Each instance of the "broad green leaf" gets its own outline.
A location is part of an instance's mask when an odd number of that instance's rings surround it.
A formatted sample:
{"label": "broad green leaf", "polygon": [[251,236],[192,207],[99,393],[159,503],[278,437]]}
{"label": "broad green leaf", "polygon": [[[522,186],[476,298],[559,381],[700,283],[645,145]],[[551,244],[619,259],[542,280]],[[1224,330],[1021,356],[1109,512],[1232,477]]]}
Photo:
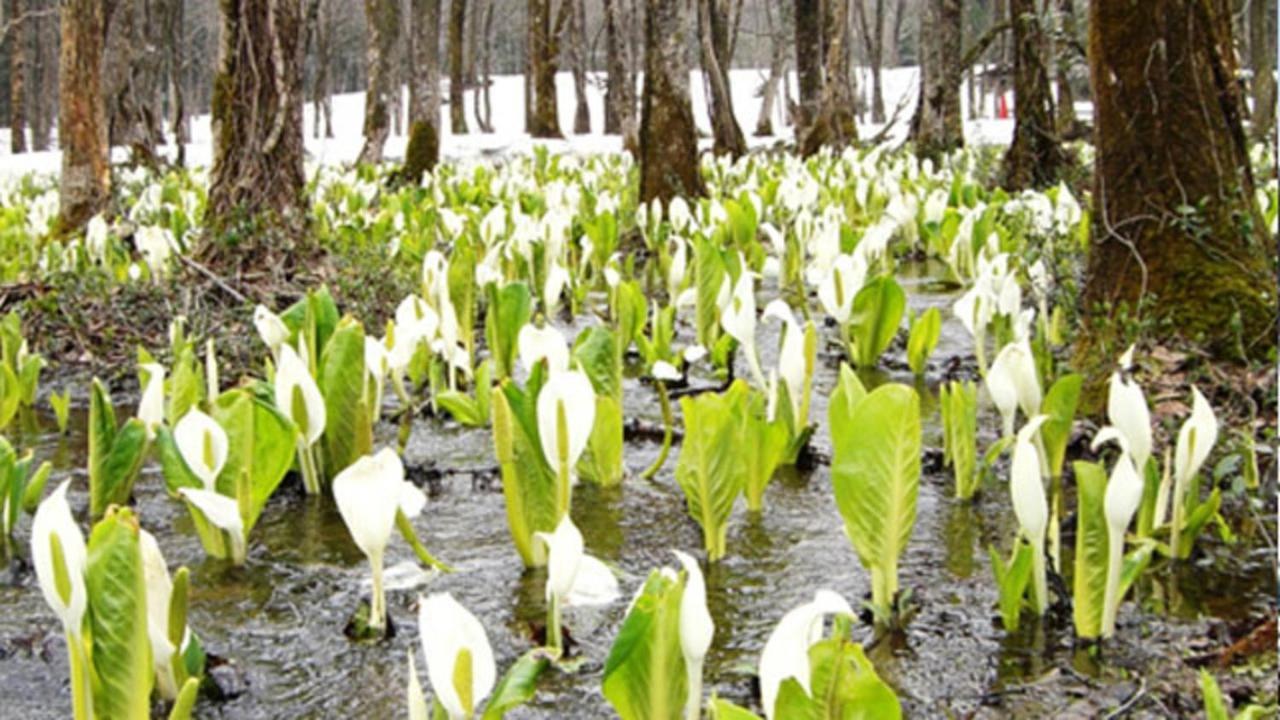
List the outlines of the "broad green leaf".
{"label": "broad green leaf", "polygon": [[696,292],[696,336],[699,344],[711,349],[719,337],[719,320],[720,312],[718,301],[721,284],[728,281],[724,259],[720,250],[708,240],[700,237],[693,242],[695,263],[694,272]]}
{"label": "broad green leaf", "polygon": [[[763,498],[766,487],[783,461],[788,449],[789,433],[786,425],[780,417],[771,422],[766,418],[764,397],[754,393],[743,419],[741,445],[746,470],[744,488],[748,509],[757,512],[763,509]],[[784,405],[789,411],[790,401],[785,395],[785,386],[780,385],[783,396],[779,401],[780,413]]]}
{"label": "broad green leaf", "polygon": [[710,716],[711,720],[761,720],[760,716],[742,707],[721,698],[713,696],[710,701]]}
{"label": "broad green leaf", "polygon": [[839,439],[859,432],[853,424],[853,414],[856,407],[867,395],[866,389],[854,371],[849,365],[841,363],[838,383],[829,400],[828,412],[829,430],[832,440],[832,446],[835,447]]}
{"label": "broad green leaf", "polygon": [[862,562],[872,574],[873,605],[888,615],[897,591],[897,563],[910,537],[915,521],[920,469],[921,425],[918,399],[914,389],[900,384],[887,384],[876,389],[855,406],[850,424],[854,431],[833,437],[832,479],[837,506],[845,521],[847,534]]}
{"label": "broad green leaf", "polygon": [[742,492],[746,477],[746,463],[739,446],[746,409],[748,387],[744,381],[737,379],[728,391],[680,398],[685,434],[675,470],[675,478],[685,494],[689,514],[702,528],[709,561],[715,561],[724,556],[728,520],[737,497]]}
{"label": "broad green leaf", "polygon": [[779,686],[775,700],[773,717],[791,720],[825,720],[822,705],[807,693],[797,679],[793,677],[787,677]]}
{"label": "broad green leaf", "polygon": [[0,364],[0,429],[7,427],[17,412],[22,400],[22,392],[19,379],[8,364]]}
{"label": "broad green leaf", "polygon": [[137,418],[131,418],[115,433],[110,447],[102,458],[96,483],[91,475],[90,508],[92,517],[100,517],[110,504],[126,505],[131,495],[133,486],[144,462],[149,444],[145,424]]}
{"label": "broad green leaf", "polygon": [[1104,511],[1104,498],[1108,479],[1105,469],[1097,464],[1077,461],[1073,465],[1078,493],[1076,541],[1073,584],[1073,618],[1077,636],[1086,639],[1097,638],[1101,631],[1108,562],[1108,528]]}
{"label": "broad green leaf", "polygon": [[471,427],[483,427],[486,420],[483,416],[475,399],[458,391],[445,390],[435,396],[435,400],[439,407],[447,412],[460,424]]}
{"label": "broad green leaf", "polygon": [[896,335],[906,307],[906,294],[891,276],[882,276],[867,283],[855,296],[849,321],[853,342],[855,363],[861,368],[874,367],[882,354],[888,347]]}
{"label": "broad green leaf", "polygon": [[978,487],[976,435],[977,427],[977,388],[974,382],[953,381],[942,386],[940,393],[940,404],[944,435],[944,461],[952,466],[955,479],[957,498],[964,500],[971,499]]}
{"label": "broad green leaf", "polygon": [[941,326],[941,315],[937,307],[931,307],[912,319],[908,338],[907,351],[908,364],[915,375],[923,375],[928,358],[935,349],[940,338]]}
{"label": "broad green leaf", "polygon": [[176,426],[177,422],[184,417],[191,408],[196,406],[201,402],[204,392],[204,379],[201,366],[198,360],[194,349],[190,343],[184,343],[173,363],[172,371],[168,381],[168,390],[166,416],[170,426]]}
{"label": "broad green leaf", "polygon": [[86,578],[90,607],[88,615],[92,642],[92,692],[95,717],[125,720],[147,720],[150,715],[150,695],[154,676],[148,632],[145,586],[137,520],[130,509],[117,507],[95,526],[89,539]]}
{"label": "broad green leaf", "polygon": [[[819,710],[819,717],[834,720],[896,720],[901,718],[901,707],[896,695],[880,678],[860,645],[843,638],[828,638],[812,645],[809,651],[811,668],[810,688]],[[778,718],[789,717],[777,713]]]}
{"label": "broad green leaf", "polygon": [[680,717],[688,692],[686,669],[679,637],[679,615],[683,584],[655,569],[649,576],[643,588],[623,622],[605,663],[603,675],[603,693],[622,720],[654,720]]}
{"label": "broad green leaf", "polygon": [[533,649],[523,654],[508,670],[499,681],[488,701],[481,720],[500,720],[510,711],[526,703],[533,698],[537,688],[538,679],[550,664],[545,652],[541,649]]}
{"label": "broad green leaf", "polygon": [[542,453],[536,418],[536,396],[542,385],[542,363],[531,375],[526,388],[522,389],[510,380],[504,380],[493,392],[493,435],[496,455],[501,471],[508,523],[517,549],[525,565],[531,567],[545,565],[545,554],[540,543],[533,543],[534,532],[553,532],[559,520],[556,504],[556,477]]}
{"label": "broad green leaf", "polygon": [[291,423],[268,402],[262,401],[244,388],[223,392],[211,408],[211,416],[222,426],[228,437],[228,457],[217,481],[217,491],[231,497],[236,497],[240,476],[247,473],[249,479],[250,495],[247,503],[241,502],[241,512],[246,534],[251,530],[264,507],[292,465],[295,451],[294,432]]}
{"label": "broad green leaf", "polygon": [[514,371],[518,333],[531,317],[531,295],[528,285],[522,282],[506,284],[500,290],[492,283],[487,287],[488,305],[485,329],[489,349],[496,364],[496,379],[509,378]]}
{"label": "broad green leaf", "polygon": [[1072,422],[1075,414],[1083,382],[1083,376],[1076,374],[1068,374],[1056,380],[1045,396],[1041,412],[1050,418],[1041,426],[1041,437],[1047,457],[1051,477],[1061,477],[1066,448],[1070,439]]}
{"label": "broad green leaf", "polygon": [[1024,541],[1019,540],[1008,563],[1004,561],[997,550],[993,546],[989,551],[993,571],[999,591],[999,608],[1004,628],[1009,633],[1015,632],[1019,628],[1021,612],[1031,579],[1034,552],[1032,547]]}
{"label": "broad green leaf", "polygon": [[195,677],[189,677],[183,685],[168,716],[168,720],[191,720],[195,705],[198,698],[200,679]]}
{"label": "broad green leaf", "polygon": [[1226,704],[1225,699],[1215,678],[1204,669],[1200,669],[1199,678],[1202,693],[1206,720],[1231,720]]}
{"label": "broad green leaf", "polygon": [[172,431],[166,426],[159,426],[156,431],[155,447],[157,458],[160,464],[169,493],[176,493],[178,489],[185,487],[198,488],[204,487],[202,481],[192,472],[182,457],[174,439]]}
{"label": "broad green leaf", "polygon": [[87,434],[89,483],[92,496],[94,488],[102,484],[105,463],[112,446],[116,431],[116,417],[110,396],[105,386],[95,377],[91,384]]}
{"label": "broad green leaf", "polygon": [[356,321],[348,319],[341,322],[324,348],[318,384],[325,403],[326,425],[323,437],[324,459],[324,473],[330,479],[361,457],[372,452],[372,427],[364,396],[364,380],[366,375],[364,355],[365,338],[362,326]]}
{"label": "broad green leaf", "polygon": [[624,474],[624,459],[623,455],[624,433],[622,406],[613,396],[597,394],[595,420],[588,442],[587,447],[578,463],[578,469],[582,477],[605,486],[618,484],[622,481]]}

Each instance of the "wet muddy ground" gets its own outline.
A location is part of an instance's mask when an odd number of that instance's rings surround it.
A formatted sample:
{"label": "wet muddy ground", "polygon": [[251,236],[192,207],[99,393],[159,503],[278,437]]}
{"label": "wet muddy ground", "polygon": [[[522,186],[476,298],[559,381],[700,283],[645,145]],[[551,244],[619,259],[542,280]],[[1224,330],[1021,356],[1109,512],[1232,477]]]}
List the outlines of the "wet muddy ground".
{"label": "wet muddy ground", "polygon": [[[408,652],[417,650],[415,599],[419,593],[449,591],[485,623],[501,672],[531,645],[544,617],[542,571],[525,571],[511,543],[488,430],[462,428],[446,419],[416,418],[404,455],[412,477],[426,486],[431,502],[414,524],[429,549],[458,570],[446,576],[417,570],[410,548],[394,538],[389,552],[389,610],[397,634],[380,644],[353,644],[342,630],[367,587],[368,569],[330,500],[305,497],[296,478],[288,478],[255,527],[245,567],[205,558],[184,506],[167,496],[157,467],[146,469],[134,492],[143,524],[157,536],[171,566],[192,568],[191,624],[208,649],[235,668],[218,670],[223,687],[240,693],[229,700],[202,699],[196,715],[211,718],[387,718],[403,716]],[[972,376],[971,340],[947,311],[955,296],[918,269],[903,276],[913,310],[939,305],[948,319],[925,380],[913,381],[898,348],[866,382],[905,381],[921,393],[926,445],[916,527],[901,566],[901,584],[918,610],[903,632],[876,640],[866,624],[856,627],[881,675],[898,690],[909,717],[1102,717],[1123,708],[1136,717],[1177,717],[1199,712],[1193,670],[1183,658],[1213,650],[1276,613],[1275,552],[1262,537],[1275,537],[1274,515],[1261,526],[1244,522],[1235,546],[1209,537],[1199,558],[1177,569],[1158,563],[1121,610],[1119,639],[1103,650],[1073,647],[1069,609],[1009,637],[999,626],[987,547],[1008,548],[1016,530],[1004,482],[992,478],[973,504],[954,502],[952,474],[941,465],[941,432],[935,393],[946,375]],[[807,473],[785,468],[767,489],[764,514],[751,517],[740,503],[729,528],[728,557],[707,571],[708,600],[717,630],[706,668],[707,690],[749,706],[759,706],[753,675],[760,648],[782,614],[823,587],[835,590],[855,604],[869,594],[869,580],[845,536],[832,497],[829,468],[820,463]],[[618,489],[579,484],[572,513],[590,552],[615,567],[625,598],[603,608],[568,609],[565,622],[583,661],[574,673],[552,670],[543,676],[536,699],[511,718],[592,718],[613,716],[599,689],[603,663],[624,616],[626,600],[654,567],[677,564],[670,549],[701,550],[701,535],[672,476],[679,445],[653,483],[634,477],[657,456],[658,442],[639,436],[627,439],[626,460],[633,475]],[[16,533],[21,545],[0,576],[0,716],[33,720],[65,717],[70,703],[64,640],[26,562],[30,519],[23,518]],[[79,410],[68,437],[58,437],[51,417],[36,418],[18,442],[57,464],[53,483],[74,476],[71,502],[78,513],[86,506],[84,411]],[[839,356],[835,347],[822,350],[813,401],[818,456],[829,454],[825,400],[834,385]],[[1254,698],[1276,697],[1274,648],[1258,673],[1228,679],[1223,688]],[[662,420],[651,386],[632,378],[626,385],[626,416],[657,427]],[[765,368],[775,362],[776,326],[762,323],[758,343]],[[997,418],[982,417],[979,445],[983,448],[995,438]],[[377,430],[380,444],[395,444],[397,428],[386,424]],[[1064,526],[1064,546],[1071,547],[1071,517]],[[692,384],[715,384],[710,377],[694,377]]]}

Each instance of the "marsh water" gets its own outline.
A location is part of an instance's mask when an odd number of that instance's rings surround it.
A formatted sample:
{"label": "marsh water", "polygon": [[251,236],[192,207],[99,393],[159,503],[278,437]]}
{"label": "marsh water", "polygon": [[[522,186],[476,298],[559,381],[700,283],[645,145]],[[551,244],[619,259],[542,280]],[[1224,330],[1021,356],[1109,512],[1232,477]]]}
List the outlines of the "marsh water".
{"label": "marsh water", "polygon": [[[235,697],[201,700],[196,716],[215,718],[403,718],[408,653],[417,650],[415,601],[419,593],[449,591],[485,624],[501,671],[532,645],[544,618],[543,572],[524,570],[510,540],[489,432],[423,416],[414,421],[404,455],[411,479],[425,485],[431,501],[414,526],[431,551],[457,569],[453,574],[423,573],[406,544],[394,538],[387,559],[391,575],[388,605],[396,635],[376,644],[347,640],[342,630],[367,588],[368,568],[330,500],[304,496],[297,478],[287,478],[252,534],[248,561],[242,568],[206,558],[183,505],[167,495],[157,467],[148,466],[135,489],[141,522],[158,537],[171,567],[191,568],[190,622],[209,652],[226,660],[219,680]],[[1108,667],[1107,656],[1072,647],[1069,613],[1008,636],[999,626],[987,547],[1007,548],[1016,530],[1004,482],[990,478],[975,503],[954,502],[952,474],[941,465],[941,433],[935,395],[942,379],[974,376],[970,338],[948,312],[955,292],[931,280],[931,266],[904,269],[912,312],[938,305],[948,320],[924,381],[913,380],[897,347],[865,381],[912,383],[921,394],[926,452],[915,530],[901,565],[901,584],[918,610],[903,631],[877,639],[868,625],[856,629],[882,676],[896,688],[910,717],[1047,717],[1091,700],[1101,709],[1121,704],[1133,685]],[[759,710],[754,667],[768,634],[785,611],[829,587],[856,604],[869,594],[869,581],[845,535],[832,496],[829,468],[820,462],[811,471],[782,470],[767,489],[764,514],[751,516],[740,503],[731,521],[727,558],[707,570],[708,600],[717,630],[706,668],[707,690]],[[592,718],[613,716],[600,691],[602,667],[631,595],[653,568],[677,564],[670,549],[701,550],[701,535],[672,476],[679,445],[652,483],[637,476],[658,455],[658,443],[647,435],[627,439],[626,460],[632,475],[615,489],[579,484],[571,512],[591,552],[619,573],[623,598],[606,607],[568,609],[565,621],[582,662],[572,673],[553,669],[544,675],[534,702],[510,714],[517,718]],[[1166,627],[1201,635],[1212,617],[1229,622],[1274,615],[1276,584],[1270,551],[1258,541],[1229,549],[1211,538],[1206,558],[1188,571],[1153,573],[1121,611],[1121,633],[1132,646],[1154,641]],[[27,562],[30,518],[23,518],[15,534],[20,540],[0,578],[0,716],[28,720],[67,717],[70,702],[64,642],[54,614],[46,607]],[[57,435],[52,417],[28,418],[20,443],[56,464],[53,483],[72,476],[72,506],[80,514],[86,507],[84,412],[79,409],[67,437]],[[838,349],[821,350],[811,417],[820,424],[813,441],[819,455],[829,453],[825,402],[837,378]],[[626,385],[626,417],[659,426],[662,418],[652,386],[631,378]],[[758,343],[765,368],[774,363],[777,328],[762,323]],[[997,419],[982,417],[979,447],[993,442]],[[385,424],[378,429],[378,443],[395,445],[398,428]],[[1052,678],[1066,678],[1075,692],[1055,691]],[[711,377],[694,377],[691,384],[715,385]]]}

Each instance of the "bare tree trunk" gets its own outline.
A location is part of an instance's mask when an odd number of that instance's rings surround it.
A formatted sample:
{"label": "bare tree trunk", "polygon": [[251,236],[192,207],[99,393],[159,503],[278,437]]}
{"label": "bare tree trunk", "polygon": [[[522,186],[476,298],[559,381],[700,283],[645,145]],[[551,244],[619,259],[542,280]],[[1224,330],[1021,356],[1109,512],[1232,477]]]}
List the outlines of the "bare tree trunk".
{"label": "bare tree trunk", "polygon": [[571,17],[569,29],[570,39],[568,48],[574,84],[575,98],[574,134],[587,134],[591,132],[590,110],[587,97],[586,36],[585,25],[586,21],[583,0],[561,0],[571,4]]}
{"label": "bare tree trunk", "polygon": [[528,0],[529,44],[528,50],[530,65],[532,100],[528,128],[529,135],[538,138],[563,138],[559,122],[555,76],[558,68],[559,40],[569,19],[572,0],[560,0],[560,5],[553,25],[552,20],[554,0]]}
{"label": "bare tree trunk", "polygon": [[440,0],[411,0],[410,37],[410,52],[411,62],[409,104],[409,138],[403,172],[405,181],[419,183],[424,173],[434,168],[439,158],[440,91],[439,45],[440,25]]}
{"label": "bare tree trunk", "polygon": [[464,76],[468,87],[475,87],[478,83],[478,65],[477,61],[478,47],[482,39],[482,29],[484,8],[487,3],[483,0],[474,0],[468,4],[468,17],[466,21],[467,33],[467,40],[465,44],[464,63]]}
{"label": "bare tree trunk", "polygon": [[921,59],[920,100],[912,121],[911,138],[915,143],[917,152],[926,157],[937,157],[963,145],[963,125],[961,116],[959,86],[961,79],[961,38],[963,15],[963,0],[925,0],[922,10],[919,38]]}
{"label": "bare tree trunk", "polygon": [[1095,239],[1089,248],[1083,302],[1091,332],[1077,348],[1077,357],[1113,357],[1127,338],[1116,338],[1117,317],[1122,313],[1131,321],[1149,312],[1142,325],[1206,346],[1219,357],[1246,354],[1253,357],[1275,356],[1276,336],[1274,238],[1268,238],[1254,200],[1254,186],[1242,124],[1243,95],[1236,81],[1229,5],[1225,0],[1149,0],[1139,4],[1095,0],[1090,6],[1089,51],[1095,107],[1096,171]]}
{"label": "bare tree trunk", "polygon": [[10,60],[9,64],[10,76],[10,106],[11,152],[15,154],[27,152],[25,107],[26,87],[26,74],[27,27],[29,19],[25,17],[27,3],[23,0],[8,0],[8,15],[10,24]]}
{"label": "bare tree trunk", "polygon": [[758,137],[772,136],[774,134],[772,117],[778,97],[779,84],[784,78],[787,66],[788,46],[788,31],[785,12],[779,14],[782,27],[775,30],[769,3],[764,3],[764,10],[771,39],[772,47],[769,75],[763,89],[761,107],[754,134]]}
{"label": "bare tree trunk", "polygon": [[714,153],[727,154],[735,158],[746,152],[745,138],[734,114],[727,70],[732,59],[726,52],[728,32],[728,8],[724,0],[698,0],[698,20],[700,48],[704,72],[709,81],[711,96],[709,111],[714,137]]}
{"label": "bare tree trunk", "polygon": [[646,0],[644,93],[640,132],[640,202],[647,203],[654,199],[667,203],[675,196],[699,196],[706,192],[699,170],[696,126],[693,117],[689,83],[689,68],[686,56],[689,27],[695,0]]}
{"label": "bare tree trunk", "polygon": [[404,96],[404,80],[406,72],[407,56],[403,19],[408,9],[408,0],[393,0],[396,5],[399,19],[395,31],[395,38],[391,55],[388,94],[388,110],[391,120],[391,132],[398,137],[404,134],[403,118],[405,109]]}
{"label": "bare tree trunk", "polygon": [[[207,223],[216,237],[246,219],[298,233],[304,218],[302,191],[304,187],[301,67],[302,9],[300,0],[221,0],[222,33],[211,108],[214,156],[206,214]],[[225,246],[226,251],[242,255],[242,249]],[[211,244],[217,254],[222,243]]]}
{"label": "bare tree trunk", "polygon": [[1058,134],[1066,139],[1081,136],[1083,129],[1075,113],[1073,93],[1070,82],[1070,71],[1074,58],[1074,48],[1070,45],[1075,39],[1077,31],[1075,17],[1074,0],[1057,0],[1057,10],[1060,41],[1055,44],[1057,103],[1056,125]]}
{"label": "bare tree trunk", "polygon": [[796,134],[797,139],[807,132],[817,116],[822,97],[823,85],[823,61],[825,57],[824,45],[822,0],[795,0],[795,48],[799,101]]}
{"label": "bare tree trunk", "polygon": [[606,31],[608,77],[607,81],[605,133],[622,134],[625,147],[634,147],[636,142],[637,122],[635,74],[636,62],[629,40],[635,19],[629,11],[626,0],[604,0]]}
{"label": "bare tree trunk", "polygon": [[874,0],[874,13],[869,24],[864,4],[865,0],[853,0],[856,4],[858,23],[863,37],[872,83],[872,122],[881,123],[885,121],[885,109],[883,95],[883,81],[882,72],[884,48],[884,0]]}
{"label": "bare tree trunk", "polygon": [[323,123],[323,137],[330,138],[334,137],[332,121],[332,107],[330,87],[330,77],[332,62],[333,8],[331,4],[337,0],[319,0],[317,15],[315,24],[316,70],[312,91],[313,113],[313,135],[317,138],[321,137],[321,128]]}
{"label": "bare tree trunk", "polygon": [[158,25],[151,16],[155,4],[146,0],[118,0],[113,4],[108,27],[104,60],[104,80],[108,113],[110,145],[129,146],[134,162],[152,166],[158,164],[154,149],[163,142],[163,124],[152,103],[159,88],[162,59],[159,52],[160,42],[154,35]]}
{"label": "bare tree trunk", "polygon": [[375,164],[381,161],[384,146],[390,130],[391,77],[395,38],[400,24],[399,0],[365,0],[366,28],[367,87],[364,122],[364,143],[357,161],[363,164]]}
{"label": "bare tree trunk", "polygon": [[1003,185],[1012,189],[1047,186],[1056,182],[1065,160],[1056,132],[1054,111],[1044,53],[1045,45],[1043,31],[1037,14],[1035,0],[1010,0],[1010,13],[1013,24],[1015,123],[1013,140],[1004,158]]}
{"label": "bare tree trunk", "polygon": [[31,149],[37,152],[48,151],[51,147],[52,128],[57,116],[57,69],[58,29],[56,13],[57,7],[55,0],[39,0],[41,16],[32,17],[33,59],[30,103]]}
{"label": "bare tree trunk", "polygon": [[1277,86],[1275,75],[1277,50],[1276,43],[1276,6],[1274,1],[1250,0],[1249,25],[1251,66],[1253,70],[1253,113],[1251,117],[1251,136],[1258,143],[1269,138],[1274,127],[1276,118]]}
{"label": "bare tree trunk", "polygon": [[63,233],[75,233],[94,216],[106,209],[110,196],[110,168],[108,152],[108,129],[103,91],[102,66],[107,11],[102,0],[63,0],[61,7],[61,51],[59,79],[60,110],[59,117],[59,141],[62,151],[59,230]]}
{"label": "bare tree trunk", "polygon": [[479,0],[479,8],[483,8],[483,12],[478,13],[479,24],[483,24],[482,39],[476,50],[479,54],[480,71],[482,76],[479,90],[474,93],[475,114],[481,133],[492,133],[492,108],[490,100],[490,89],[492,82],[490,62],[491,58],[490,48],[492,39],[493,0]]}
{"label": "bare tree trunk", "polygon": [[448,28],[448,53],[450,80],[449,95],[451,130],[455,134],[460,135],[468,133],[465,113],[464,98],[465,79],[463,62],[464,50],[463,46],[466,12],[466,0],[450,0],[450,10]]}
{"label": "bare tree trunk", "polygon": [[183,82],[185,33],[184,32],[184,2],[180,0],[170,0],[167,4],[167,10],[164,23],[164,46],[166,57],[166,80],[168,85],[169,103],[168,123],[176,147],[177,161],[179,165],[185,164],[185,145],[189,140],[186,119],[186,107]]}
{"label": "bare tree trunk", "polygon": [[812,122],[798,138],[801,155],[811,155],[826,145],[838,149],[856,141],[856,124],[853,117],[853,102],[847,74],[848,4],[843,0],[836,0],[827,7],[824,79],[818,113]]}

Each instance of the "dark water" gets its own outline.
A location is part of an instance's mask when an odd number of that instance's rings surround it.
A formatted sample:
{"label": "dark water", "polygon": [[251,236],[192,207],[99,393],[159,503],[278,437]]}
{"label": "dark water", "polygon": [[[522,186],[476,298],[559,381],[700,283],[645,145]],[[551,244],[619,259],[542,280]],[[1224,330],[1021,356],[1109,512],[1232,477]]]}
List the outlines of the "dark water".
{"label": "dark water", "polygon": [[[533,633],[544,617],[542,572],[524,570],[509,538],[500,483],[494,475],[490,434],[443,421],[418,419],[404,455],[412,475],[430,467],[429,505],[414,524],[429,549],[458,570],[451,575],[423,574],[393,583],[387,604],[397,635],[379,644],[354,644],[341,634],[367,583],[367,566],[330,501],[304,497],[296,480],[288,479],[254,530],[248,562],[240,569],[205,557],[183,506],[166,495],[157,469],[145,470],[135,492],[142,523],[158,537],[171,567],[187,564],[193,572],[190,622],[211,652],[230,659],[248,682],[245,693],[227,702],[202,701],[197,716],[216,718],[391,718],[405,715],[406,653],[417,649],[415,601],[419,593],[449,591],[485,623],[501,671],[534,643]],[[973,505],[954,502],[950,472],[937,468],[921,479],[917,525],[901,566],[901,582],[921,608],[903,633],[877,641],[870,653],[880,673],[896,688],[912,717],[982,716],[1039,717],[1055,714],[1077,699],[1055,692],[1007,693],[1007,689],[1065,673],[1089,677],[1105,708],[1113,673],[1070,648],[1070,617],[1038,624],[1008,638],[995,619],[996,591],[987,559],[987,546],[1007,547],[1016,529],[1003,484],[993,482]],[[769,487],[762,516],[751,517],[740,504],[731,522],[728,557],[707,572],[708,600],[717,628],[706,670],[708,691],[754,706],[754,669],[766,637],[783,613],[826,587],[857,603],[869,593],[869,580],[845,536],[832,497],[828,467],[782,471]],[[575,672],[548,671],[532,704],[511,714],[514,718],[584,718],[613,716],[599,691],[603,661],[622,621],[626,600],[653,567],[677,564],[670,549],[701,550],[701,536],[672,477],[678,445],[654,483],[631,477],[619,488],[605,489],[584,483],[574,492],[573,515],[591,552],[617,568],[624,598],[605,608],[569,609],[565,621],[584,660]],[[65,650],[55,617],[45,606],[33,576],[19,559],[0,580],[0,716],[34,720],[66,717],[70,702]],[[1142,582],[1138,600],[1121,609],[1122,642],[1143,643],[1138,626],[1191,624],[1206,614],[1232,621],[1275,613],[1275,583],[1270,553],[1236,547],[1189,571]],[[942,369],[967,354],[972,342],[947,310],[955,295],[929,280],[929,267],[903,273],[913,311],[938,304],[948,319],[925,382],[913,381],[898,351],[869,380],[914,383],[922,396],[926,447],[941,448],[936,392]],[[84,511],[85,494],[83,412],[78,412],[68,438],[51,434],[52,418],[42,418],[43,431],[25,433],[22,442],[59,466],[52,483],[71,475],[73,508]],[[826,453],[826,399],[836,378],[836,350],[823,350],[811,417],[822,422],[813,444]],[[627,415],[660,424],[658,405],[650,387],[632,379],[626,387]],[[635,475],[656,457],[658,444],[637,439],[626,446],[627,465]],[[758,341],[765,368],[775,361],[776,327],[762,324]],[[392,540],[386,564],[412,566],[413,555],[402,541]],[[998,421],[984,416],[980,445],[991,442]],[[396,428],[379,427],[380,443],[395,444]],[[16,531],[25,559],[28,517]],[[862,641],[874,641],[866,626],[857,628]]]}

